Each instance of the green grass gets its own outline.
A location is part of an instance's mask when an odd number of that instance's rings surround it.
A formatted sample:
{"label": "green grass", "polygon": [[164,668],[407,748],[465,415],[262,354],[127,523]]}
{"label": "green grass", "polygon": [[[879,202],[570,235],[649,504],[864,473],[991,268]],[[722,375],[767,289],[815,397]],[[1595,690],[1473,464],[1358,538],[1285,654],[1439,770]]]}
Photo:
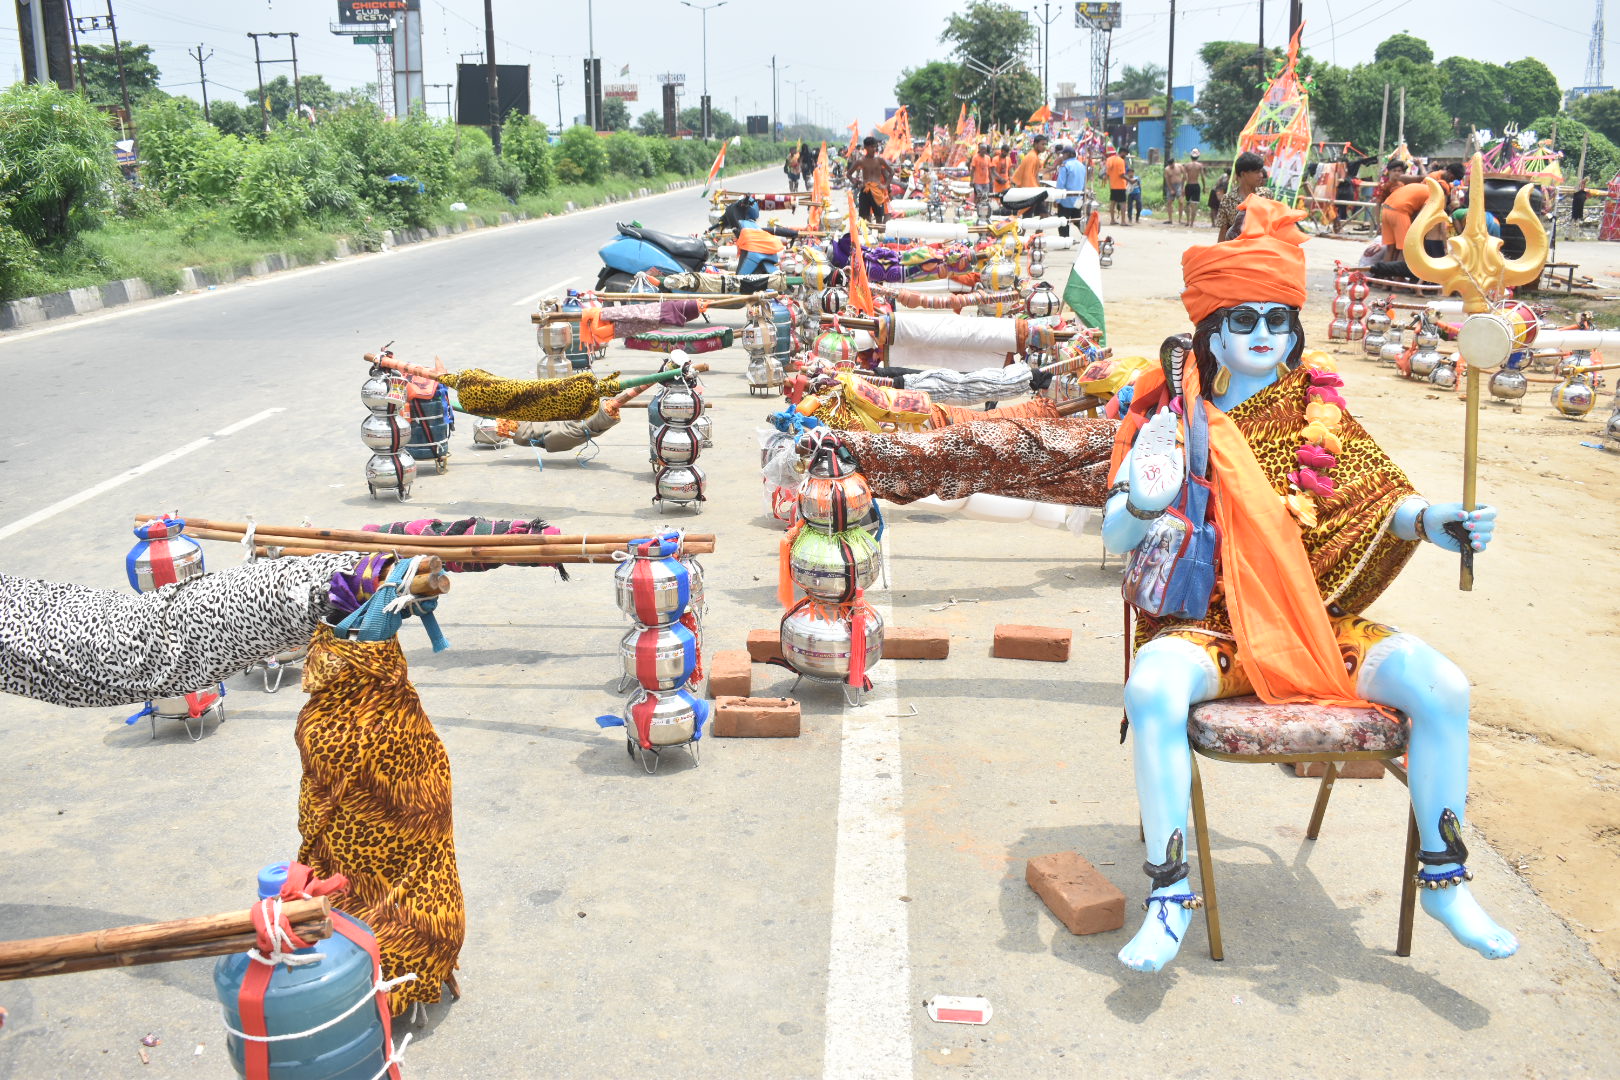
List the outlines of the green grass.
{"label": "green grass", "polygon": [[[359,219],[308,223],[280,236],[244,236],[230,224],[228,207],[187,206],[152,209],[149,202],[145,211],[122,215],[109,211],[102,226],[85,232],[61,249],[39,253],[37,264],[19,274],[13,296],[38,295],[128,278],[141,278],[163,291],[178,290],[185,266],[214,271],[241,269],[272,253],[292,254],[305,265],[333,257],[340,239],[357,249],[376,246],[383,224]],[[601,204],[609,195],[618,198],[634,196],[641,187],[660,194],[670,181],[691,178],[670,174],[649,178],[613,178],[596,185],[564,185],[541,195],[524,195],[515,205],[498,192],[478,189],[462,197],[469,209],[452,212],[448,201],[429,216],[430,225],[451,225],[477,216],[494,225],[500,213],[527,212],[531,217],[564,213],[569,201],[580,207]]]}

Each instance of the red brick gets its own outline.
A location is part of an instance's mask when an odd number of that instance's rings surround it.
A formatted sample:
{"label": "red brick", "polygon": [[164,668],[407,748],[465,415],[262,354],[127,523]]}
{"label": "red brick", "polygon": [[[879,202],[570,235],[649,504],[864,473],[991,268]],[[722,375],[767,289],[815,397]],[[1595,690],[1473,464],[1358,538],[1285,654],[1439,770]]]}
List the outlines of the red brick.
{"label": "red brick", "polygon": [[[1385,775],[1384,762],[1376,760],[1353,760],[1338,763],[1338,779],[1380,779]],[[1325,771],[1325,762],[1297,762],[1294,766],[1296,776],[1321,778]]]}
{"label": "red brick", "polygon": [[995,626],[992,655],[1001,658],[1059,662],[1066,662],[1069,658],[1073,631],[1060,628],[1003,624]]}
{"label": "red brick", "polygon": [[763,737],[790,738],[799,736],[801,715],[799,702],[784,698],[759,698],[727,696],[715,699],[714,717],[711,732],[718,737]]}
{"label": "red brick", "polygon": [[1112,931],[1124,927],[1125,896],[1121,891],[1087,860],[1073,852],[1061,852],[1028,860],[1025,881],[1059,920],[1073,933],[1078,935]]}
{"label": "red brick", "polygon": [[746,648],[753,663],[764,663],[781,656],[780,629],[756,629],[749,631]]}
{"label": "red brick", "polygon": [[950,635],[948,630],[936,627],[918,627],[910,628],[890,627],[885,630],[883,645],[883,658],[901,660],[943,660],[949,656]]}
{"label": "red brick", "polygon": [[747,697],[751,692],[751,658],[746,650],[726,650],[715,653],[710,662],[706,695],[711,698],[726,697]]}

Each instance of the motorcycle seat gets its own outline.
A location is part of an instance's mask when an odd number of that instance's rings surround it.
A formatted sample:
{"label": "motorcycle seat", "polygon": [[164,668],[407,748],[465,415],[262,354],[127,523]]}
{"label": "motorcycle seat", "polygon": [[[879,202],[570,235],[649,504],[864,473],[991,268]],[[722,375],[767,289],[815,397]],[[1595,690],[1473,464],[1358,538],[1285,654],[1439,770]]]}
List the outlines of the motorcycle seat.
{"label": "motorcycle seat", "polygon": [[687,262],[694,260],[700,263],[707,258],[708,250],[707,246],[701,238],[687,235],[683,236],[635,226],[621,224],[617,226],[621,235],[646,241],[664,250],[678,261]]}

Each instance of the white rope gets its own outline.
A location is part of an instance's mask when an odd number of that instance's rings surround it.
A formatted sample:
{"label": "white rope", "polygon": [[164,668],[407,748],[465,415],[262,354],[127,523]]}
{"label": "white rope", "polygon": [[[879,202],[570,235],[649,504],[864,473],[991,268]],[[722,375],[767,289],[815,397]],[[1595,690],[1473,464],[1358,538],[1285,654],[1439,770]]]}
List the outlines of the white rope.
{"label": "white rope", "polygon": [[305,1038],[326,1030],[346,1019],[368,1003],[373,1001],[377,992],[386,992],[403,983],[418,979],[417,973],[408,973],[393,980],[379,979],[352,1005],[342,1013],[315,1027],[302,1032],[263,1036],[255,1036],[236,1030],[226,1023],[225,1027],[229,1033],[247,1041],[263,1043],[272,1043]]}
{"label": "white rope", "polygon": [[291,935],[282,925],[282,900],[279,896],[263,898],[258,902],[265,925],[268,929],[271,939],[271,953],[267,958],[256,946],[248,951],[247,955],[254,961],[272,966],[283,964],[291,968],[320,962],[326,955],[321,953],[300,954],[286,950],[292,943]]}
{"label": "white rope", "polygon": [[250,515],[247,520],[243,537],[240,542],[245,550],[244,561],[252,562],[255,557],[255,545],[256,523]]}
{"label": "white rope", "polygon": [[374,1075],[370,1080],[381,1080],[393,1067],[401,1062],[406,1048],[413,1037],[411,1033],[407,1033],[396,1048],[391,1048],[390,1055],[379,1072]]}
{"label": "white rope", "polygon": [[400,611],[420,602],[421,599],[410,592],[410,582],[414,579],[419,565],[427,556],[418,555],[410,558],[406,565],[406,570],[398,586],[399,592],[395,599],[385,606],[385,612],[392,613]]}

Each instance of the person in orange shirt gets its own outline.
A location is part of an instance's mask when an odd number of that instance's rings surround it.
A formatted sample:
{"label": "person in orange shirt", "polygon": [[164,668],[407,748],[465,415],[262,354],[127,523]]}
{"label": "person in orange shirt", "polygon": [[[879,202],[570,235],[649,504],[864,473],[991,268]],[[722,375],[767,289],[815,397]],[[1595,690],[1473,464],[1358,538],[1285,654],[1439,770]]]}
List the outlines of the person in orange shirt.
{"label": "person in orange shirt", "polygon": [[1110,192],[1110,224],[1117,225],[1121,223],[1120,215],[1124,211],[1126,203],[1126,164],[1113,145],[1108,145],[1104,167],[1104,172],[1108,181]]}
{"label": "person in orange shirt", "polygon": [[1005,193],[1009,186],[1010,166],[1008,144],[1002,143],[999,147],[997,153],[991,158],[990,167],[991,185],[995,194],[999,196]]}
{"label": "person in orange shirt", "polygon": [[1011,187],[1034,188],[1039,186],[1040,173],[1044,165],[1044,156],[1048,141],[1046,135],[1038,135],[1034,138],[1031,151],[1023,155],[1012,175]]}
{"label": "person in orange shirt", "polygon": [[1381,213],[1381,233],[1385,261],[1401,258],[1407,233],[1414,218],[1428,199],[1428,190],[1426,185],[1418,183],[1407,183],[1396,188],[1384,200]]}
{"label": "person in orange shirt", "polygon": [[971,176],[976,203],[980,203],[989,198],[991,191],[990,177],[991,171],[991,160],[989,143],[980,143],[970,162]]}

